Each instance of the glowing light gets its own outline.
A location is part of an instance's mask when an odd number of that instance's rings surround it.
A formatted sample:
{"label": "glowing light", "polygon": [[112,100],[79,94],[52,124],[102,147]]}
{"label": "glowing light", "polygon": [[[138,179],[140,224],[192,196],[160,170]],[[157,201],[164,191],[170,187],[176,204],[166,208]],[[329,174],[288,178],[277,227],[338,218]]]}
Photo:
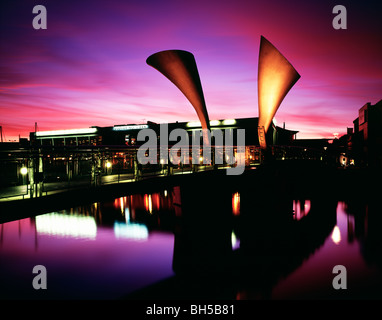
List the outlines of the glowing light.
{"label": "glowing light", "polygon": [[106,163],[106,167],[109,168],[111,168],[112,165],[111,162],[107,161]]}
{"label": "glowing light", "polygon": [[94,217],[86,216],[72,215],[68,215],[57,213],[50,213],[48,214],[40,215],[36,216],[35,221],[36,225],[36,229],[38,233],[65,237],[68,237],[94,239],[96,238],[97,228],[96,223]]}
{"label": "glowing light", "polygon": [[233,215],[237,216],[238,215],[240,214],[240,194],[237,192],[233,194],[232,199],[232,207]]}
{"label": "glowing light", "polygon": [[167,190],[164,190],[164,195],[166,198],[168,194]]}
{"label": "glowing light", "polygon": [[123,238],[137,240],[144,240],[148,239],[149,232],[148,231],[147,226],[143,224],[133,223],[127,223],[129,224],[119,222],[115,222],[114,225],[114,234],[116,238]]}
{"label": "glowing light", "polygon": [[114,126],[112,130],[115,131],[123,131],[134,130],[145,129],[149,128],[149,126],[145,124],[141,125],[120,125]]}
{"label": "glowing light", "polygon": [[308,215],[311,207],[311,203],[310,200],[304,200],[302,201],[298,200],[294,200],[293,203],[293,208],[294,214],[293,218],[296,220],[299,220]]}
{"label": "glowing light", "polygon": [[22,167],[20,170],[20,172],[22,175],[26,175],[28,173],[28,169],[26,167]]}
{"label": "glowing light", "polygon": [[232,249],[235,250],[239,248],[240,246],[240,241],[236,236],[235,232],[233,231],[232,230],[231,237],[231,241]]}
{"label": "glowing light", "polygon": [[128,207],[126,207],[124,213],[126,223],[130,223],[130,211]]}
{"label": "glowing light", "polygon": [[220,125],[220,121],[218,120],[211,120],[210,122],[210,126],[219,126]]}
{"label": "glowing light", "polygon": [[223,121],[223,125],[232,125],[236,124],[236,120],[234,119],[226,119],[224,120]]}
{"label": "glowing light", "polygon": [[340,243],[341,239],[340,228],[339,230],[338,226],[335,226],[332,233],[331,237],[333,242],[337,245]]}
{"label": "glowing light", "polygon": [[95,133],[97,132],[97,128],[86,128],[82,129],[72,129],[62,130],[46,131],[36,132],[36,136],[38,137],[49,136],[68,135],[83,134],[90,134]]}
{"label": "glowing light", "polygon": [[123,205],[125,205],[124,200],[124,198],[122,197],[120,199],[119,197],[120,204],[121,212],[123,215],[125,211],[124,208],[125,206]]}
{"label": "glowing light", "polygon": [[[186,126],[191,128],[194,127],[201,127],[202,125],[200,121],[191,121],[186,124]],[[218,120],[212,120],[208,123],[210,123],[210,126],[218,126],[220,125],[220,121]]]}
{"label": "glowing light", "polygon": [[185,125],[188,127],[201,127],[201,122],[199,121],[191,121],[193,122],[189,122]]}
{"label": "glowing light", "polygon": [[145,194],[144,197],[145,207],[147,212],[148,211],[151,215],[152,211],[152,198],[151,194]]}

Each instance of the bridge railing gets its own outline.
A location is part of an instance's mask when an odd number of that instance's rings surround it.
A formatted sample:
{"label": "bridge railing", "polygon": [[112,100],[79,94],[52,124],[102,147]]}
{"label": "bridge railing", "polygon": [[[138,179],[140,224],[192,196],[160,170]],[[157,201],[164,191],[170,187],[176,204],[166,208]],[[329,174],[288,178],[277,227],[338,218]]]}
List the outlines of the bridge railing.
{"label": "bridge railing", "polygon": [[[191,174],[195,172],[228,168],[234,166],[232,159],[228,159],[229,155],[237,156],[237,146],[230,147],[231,153],[224,147],[212,146],[210,155],[211,163],[205,163],[205,155],[202,145],[196,158],[192,148],[184,148],[176,153],[172,152],[172,145],[168,149],[169,155],[167,164],[163,160],[158,149],[156,161],[144,165],[140,164],[137,158],[138,147],[105,146],[89,147],[55,147],[25,148],[21,151],[17,150],[6,155],[0,154],[0,176],[7,177],[0,182],[0,201],[16,198],[20,198],[42,196],[71,189],[92,187],[109,184],[124,183],[152,177],[185,174]],[[311,149],[302,147],[288,146],[271,146],[266,152],[271,155],[272,159],[277,161],[290,160],[303,160],[328,161],[328,156],[324,150]],[[245,146],[245,163],[246,167],[258,166],[262,164],[266,153],[255,145]],[[178,162],[172,161],[173,155],[177,156]]]}

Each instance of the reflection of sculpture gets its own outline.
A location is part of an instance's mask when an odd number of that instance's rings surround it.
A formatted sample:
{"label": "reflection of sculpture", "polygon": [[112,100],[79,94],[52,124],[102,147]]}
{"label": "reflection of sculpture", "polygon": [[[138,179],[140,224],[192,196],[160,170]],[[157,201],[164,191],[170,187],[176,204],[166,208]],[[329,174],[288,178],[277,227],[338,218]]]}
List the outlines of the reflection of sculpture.
{"label": "reflection of sculpture", "polygon": [[203,129],[209,129],[209,120],[201,84],[194,56],[190,52],[179,50],[168,50],[156,53],[152,55],[146,60],[147,64],[155,68],[164,75],[172,82],[176,85],[192,104],[196,111]]}
{"label": "reflection of sculpture", "polygon": [[268,40],[261,36],[258,66],[258,98],[259,116],[258,129],[259,141],[261,148],[266,148],[265,134],[268,130],[269,127],[276,112],[284,98],[289,91],[298,80],[300,76],[294,68],[289,62]]}

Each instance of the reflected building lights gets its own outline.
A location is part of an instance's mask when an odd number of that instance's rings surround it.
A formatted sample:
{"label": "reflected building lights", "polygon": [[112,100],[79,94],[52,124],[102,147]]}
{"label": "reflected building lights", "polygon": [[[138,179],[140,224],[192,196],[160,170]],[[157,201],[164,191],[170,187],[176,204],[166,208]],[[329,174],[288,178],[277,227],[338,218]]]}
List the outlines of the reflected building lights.
{"label": "reflected building lights", "polygon": [[294,200],[293,203],[293,210],[294,214],[293,216],[294,220],[299,220],[306,216],[309,212],[311,207],[311,203],[310,200]]}
{"label": "reflected building lights", "polygon": [[144,196],[144,200],[146,211],[148,211],[151,215],[152,211],[152,198],[151,194],[145,194]]}
{"label": "reflected building lights", "polygon": [[87,216],[71,215],[67,215],[54,212],[52,213],[36,216],[35,220],[37,233],[39,234],[43,234],[67,237],[94,239],[96,238],[97,230],[97,226],[94,217]]}
{"label": "reflected building lights", "polygon": [[339,227],[336,225],[333,230],[331,237],[333,242],[337,245],[339,244],[341,240],[341,236]]}
{"label": "reflected building lights", "polygon": [[240,241],[237,237],[234,231],[232,231],[231,236],[232,251],[233,250],[235,250],[240,248]]}
{"label": "reflected building lights", "polygon": [[146,240],[148,239],[148,235],[149,233],[146,225],[142,224],[134,223],[127,223],[115,222],[114,225],[114,233],[116,237],[117,238],[121,238],[137,240]]}
{"label": "reflected building lights", "polygon": [[233,215],[237,216],[240,215],[240,194],[241,193],[237,192],[233,194],[232,199],[232,209]]}
{"label": "reflected building lights", "polygon": [[126,223],[129,223],[130,221],[130,211],[128,207],[126,207],[125,210],[125,219]]}
{"label": "reflected building lights", "polygon": [[125,212],[124,207],[125,209],[125,200],[124,202],[125,198],[124,197],[120,197],[122,198],[119,198],[120,203],[121,213],[124,214]]}

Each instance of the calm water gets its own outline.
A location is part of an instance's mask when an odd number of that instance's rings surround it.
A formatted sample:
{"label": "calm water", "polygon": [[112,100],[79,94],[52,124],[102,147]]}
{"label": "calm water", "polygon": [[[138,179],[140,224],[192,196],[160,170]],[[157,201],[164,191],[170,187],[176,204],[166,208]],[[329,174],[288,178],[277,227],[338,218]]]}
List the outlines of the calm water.
{"label": "calm water", "polygon": [[[204,266],[225,269],[229,264],[228,298],[237,299],[363,298],[381,298],[382,268],[380,211],[378,205],[314,200],[285,200],[282,205],[262,205],[255,209],[253,197],[240,192],[234,192],[218,206],[212,201],[207,205],[187,199],[178,189],[149,194],[127,196],[107,202],[100,202],[11,222],[0,224],[0,298],[59,298],[82,299],[112,299],[119,298],[174,276],[175,272],[194,272]],[[35,265],[44,265],[47,270],[47,290],[34,290],[32,286],[33,277],[32,270]],[[347,270],[347,290],[333,290],[332,283],[334,276],[332,270],[335,265],[344,265]],[[212,218],[205,218],[212,212]]]}
{"label": "calm water", "polygon": [[[381,263],[382,248],[377,243],[373,244],[367,243],[373,235],[368,235],[370,228],[368,218],[368,207],[358,208],[354,214],[347,213],[348,205],[344,202],[339,202],[337,206],[336,215],[336,223],[323,245],[319,247],[295,270],[284,279],[283,279],[272,289],[272,298],[276,299],[313,298],[382,298],[382,282]],[[347,290],[335,290],[331,288],[333,278],[337,275],[332,273],[334,265],[342,265],[346,267],[347,275]],[[370,247],[372,252],[369,251]]]}
{"label": "calm water", "polygon": [[[166,210],[166,202],[159,203],[159,194],[154,195],[139,195],[119,198],[109,203],[95,203],[91,205],[45,214],[0,225],[0,266],[1,296],[7,298],[57,298],[114,299],[173,275],[172,262],[174,239],[173,233],[159,228],[160,218],[165,221],[159,214],[152,215],[153,210],[158,210],[160,205]],[[32,270],[35,265],[44,265],[47,270],[47,290],[34,290],[32,286]]]}

